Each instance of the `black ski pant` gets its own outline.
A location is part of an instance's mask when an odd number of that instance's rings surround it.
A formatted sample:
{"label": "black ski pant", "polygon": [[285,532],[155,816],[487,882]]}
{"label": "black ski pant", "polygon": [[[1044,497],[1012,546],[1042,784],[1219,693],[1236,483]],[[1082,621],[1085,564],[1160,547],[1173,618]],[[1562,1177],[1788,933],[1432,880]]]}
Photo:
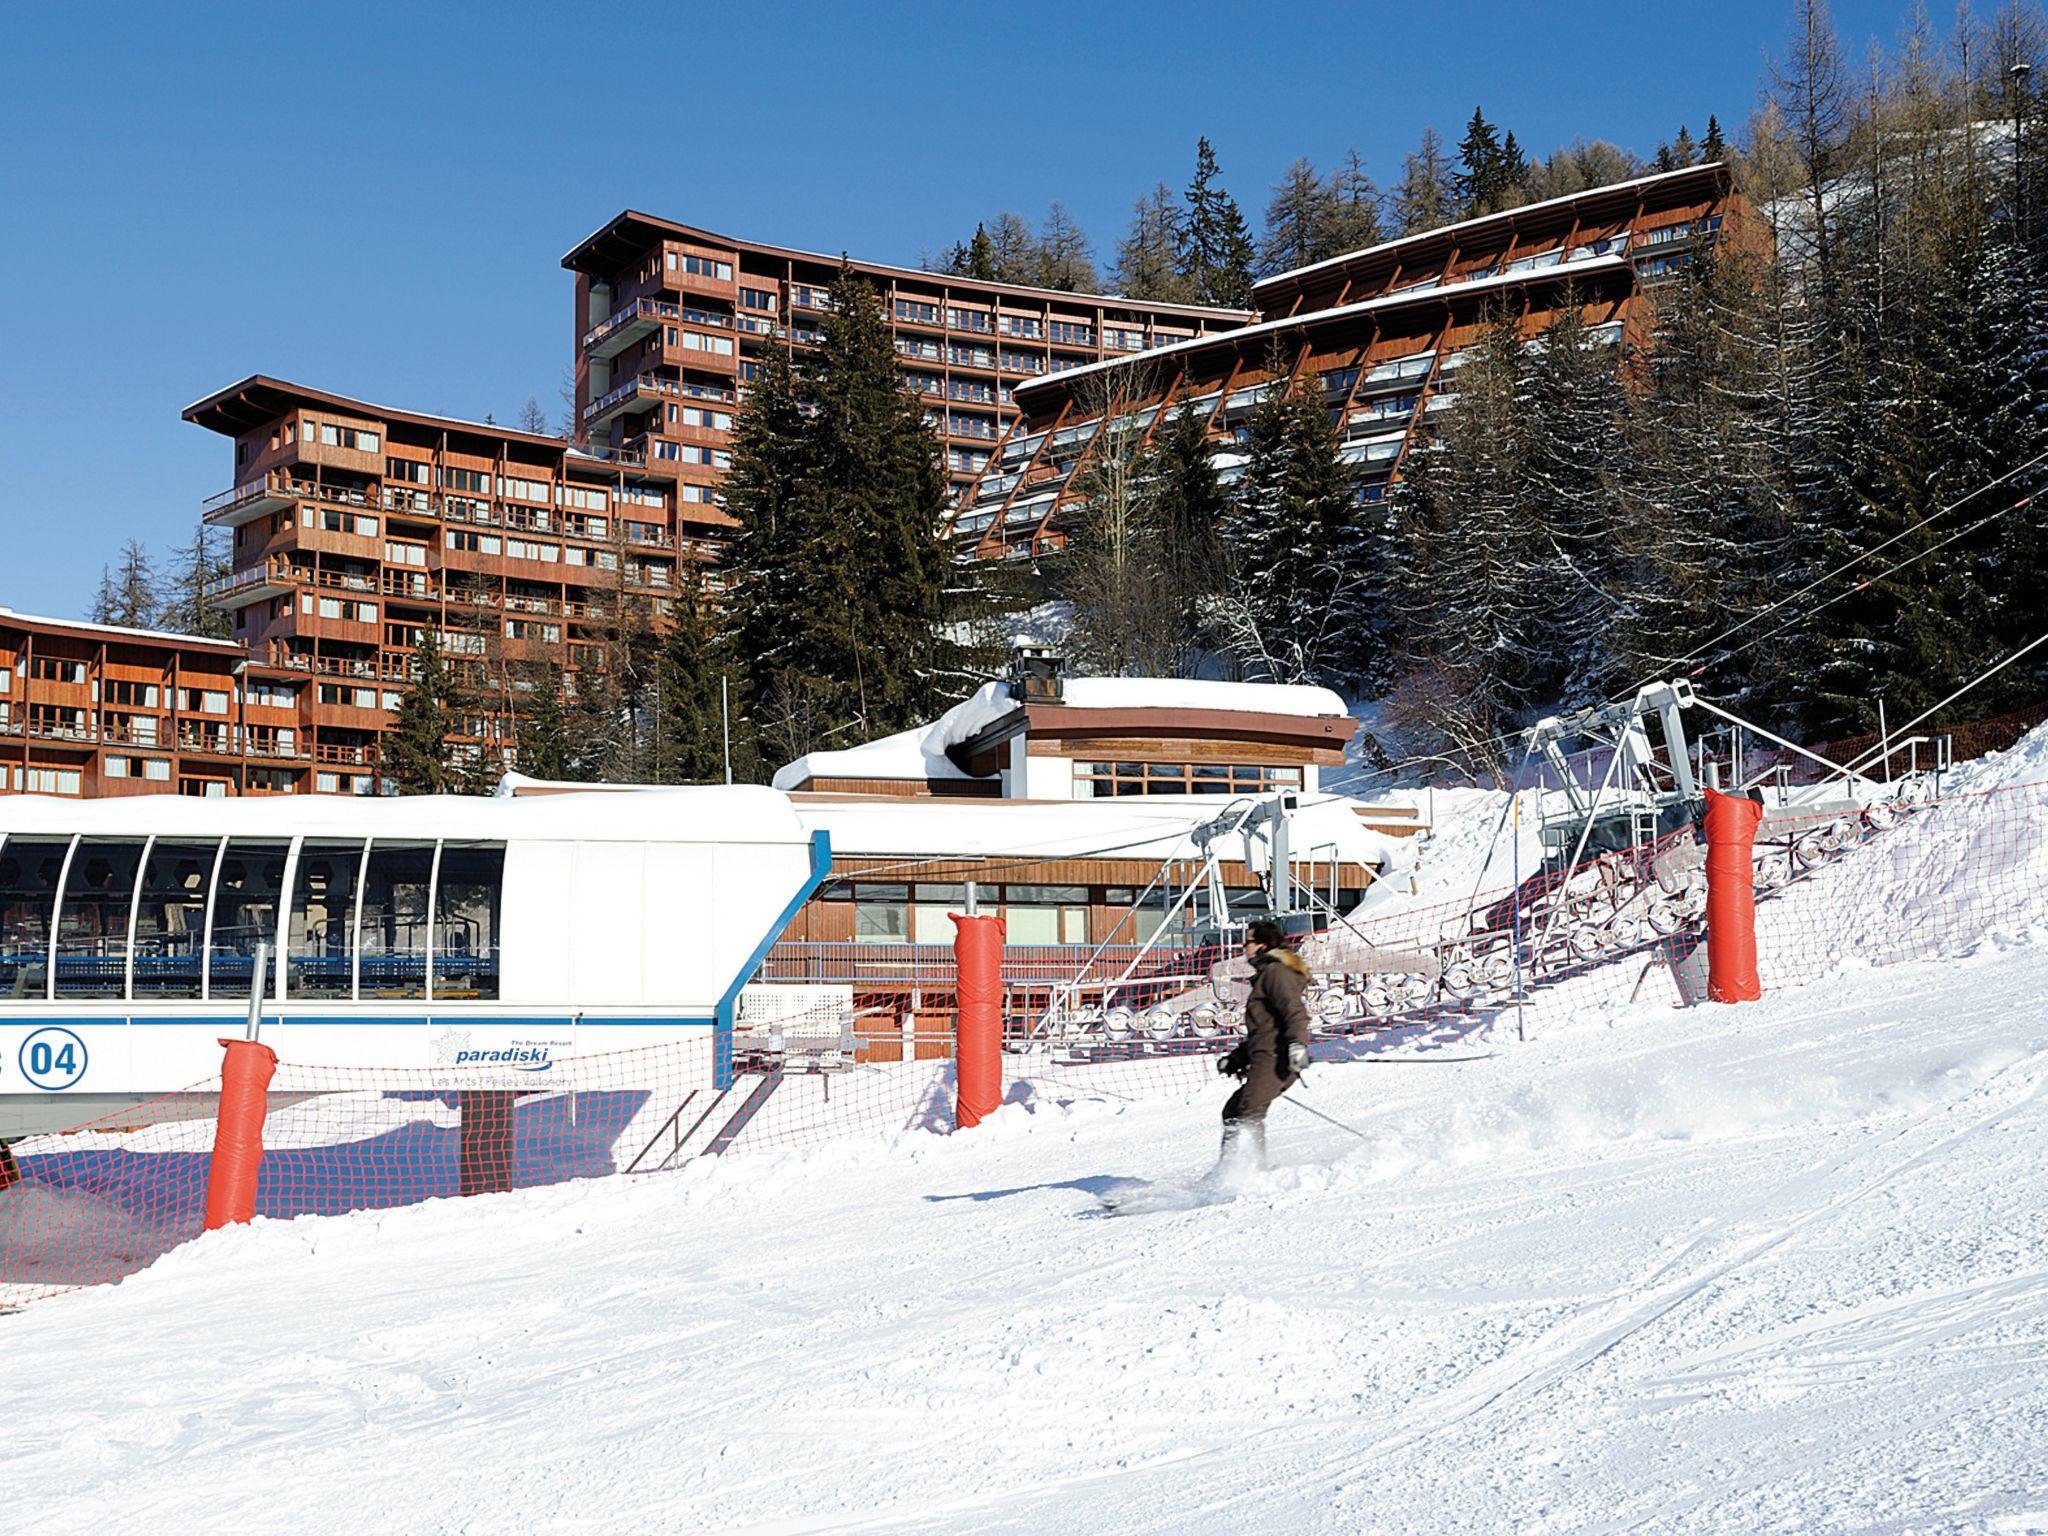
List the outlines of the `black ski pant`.
{"label": "black ski pant", "polygon": [[1271,1105],[1299,1079],[1294,1075],[1281,1076],[1271,1055],[1258,1054],[1253,1056],[1247,1075],[1225,1104],[1222,1116],[1224,1122],[1262,1121]]}

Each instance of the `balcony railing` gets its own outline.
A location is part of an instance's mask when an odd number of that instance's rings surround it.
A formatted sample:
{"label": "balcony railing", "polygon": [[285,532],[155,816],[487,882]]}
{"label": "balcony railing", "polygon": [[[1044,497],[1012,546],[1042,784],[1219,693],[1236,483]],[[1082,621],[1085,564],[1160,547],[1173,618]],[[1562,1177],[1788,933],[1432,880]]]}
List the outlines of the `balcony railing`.
{"label": "balcony railing", "polygon": [[685,393],[680,383],[652,373],[641,373],[617,386],[587,406],[584,413],[586,422],[595,425],[639,404],[641,395],[652,397],[646,402],[649,406],[656,405],[661,397],[680,397]]}

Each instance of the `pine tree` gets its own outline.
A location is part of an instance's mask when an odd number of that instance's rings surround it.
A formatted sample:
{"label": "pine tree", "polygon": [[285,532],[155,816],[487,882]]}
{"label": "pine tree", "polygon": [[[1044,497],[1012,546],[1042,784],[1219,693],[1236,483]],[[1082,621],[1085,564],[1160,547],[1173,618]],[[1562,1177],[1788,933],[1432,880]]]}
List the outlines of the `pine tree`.
{"label": "pine tree", "polygon": [[1251,232],[1236,202],[1218,182],[1219,168],[1210,142],[1203,136],[1198,142],[1196,168],[1185,198],[1186,209],[1178,270],[1191,286],[1199,302],[1228,307],[1249,307],[1256,254]]}
{"label": "pine tree", "polygon": [[1331,192],[1308,159],[1296,158],[1285,170],[1266,209],[1264,238],[1260,252],[1261,272],[1269,274],[1292,270],[1316,262],[1323,230],[1333,215]]}
{"label": "pine tree", "polygon": [[1461,173],[1455,177],[1455,192],[1465,218],[1496,212],[1513,205],[1528,174],[1527,163],[1511,132],[1503,143],[1496,126],[1488,121],[1477,107],[1460,146]]}
{"label": "pine tree", "polygon": [[1452,222],[1457,217],[1458,195],[1453,172],[1436,129],[1425,128],[1418,150],[1405,158],[1402,177],[1393,194],[1393,221],[1397,234],[1404,236],[1426,232]]}
{"label": "pine tree", "polygon": [[574,777],[572,749],[566,699],[568,683],[560,666],[548,664],[530,669],[515,687],[522,704],[516,716],[515,759],[518,772],[541,780],[562,781]]}
{"label": "pine tree", "polygon": [[732,651],[747,660],[749,717],[770,758],[888,733],[933,716],[976,664],[948,625],[967,595],[939,530],[949,495],[936,438],[900,384],[890,338],[872,288],[845,268],[834,285],[834,309],[821,321],[824,337],[799,381],[780,349],[770,349],[735,428],[733,465],[724,487],[729,509],[740,524],[730,609]]}
{"label": "pine tree", "polygon": [[95,599],[93,614],[95,622],[129,628],[149,628],[155,623],[159,608],[156,571],[146,549],[138,540],[130,539],[123,544],[116,569],[103,568],[102,582]]}
{"label": "pine tree", "polygon": [[1357,471],[1343,456],[1326,407],[1317,391],[1289,392],[1286,361],[1277,352],[1266,363],[1271,382],[1249,417],[1244,474],[1238,484],[1230,533],[1234,569],[1223,612],[1225,643],[1242,672],[1254,681],[1354,684],[1377,664],[1377,557],[1360,516]]}
{"label": "pine tree", "polygon": [[1192,302],[1192,290],[1179,270],[1183,217],[1170,189],[1162,182],[1148,195],[1136,201],[1129,233],[1118,244],[1113,280],[1118,293],[1128,297],[1159,302]]}
{"label": "pine tree", "polygon": [[227,613],[207,603],[207,584],[230,569],[225,533],[201,521],[195,524],[192,541],[174,551],[158,592],[157,624],[165,630],[222,640],[232,633]]}
{"label": "pine tree", "polygon": [[1377,187],[1366,171],[1356,148],[1348,150],[1344,161],[1331,178],[1323,222],[1316,231],[1311,260],[1320,261],[1378,244],[1384,238],[1379,215],[1380,194]]}
{"label": "pine tree", "polygon": [[1423,729],[1424,739],[1489,765],[1499,758],[1494,742],[1536,701],[1537,647],[1550,594],[1544,588],[1547,548],[1540,529],[1531,522],[1526,488],[1531,412],[1526,394],[1519,322],[1509,313],[1491,319],[1457,375],[1457,399],[1428,437],[1411,448],[1392,496],[1398,544],[1392,570],[1399,623],[1395,713]]}
{"label": "pine tree", "polygon": [[1046,218],[1039,230],[1035,282],[1042,287],[1082,293],[1095,293],[1099,286],[1093,260],[1093,247],[1062,202],[1055,201],[1048,210]]}
{"label": "pine tree", "polygon": [[1594,702],[1623,676],[1625,664],[1613,649],[1613,634],[1624,587],[1619,555],[1624,520],[1620,499],[1623,486],[1635,476],[1623,431],[1624,397],[1618,366],[1618,347],[1604,343],[1589,329],[1583,312],[1567,292],[1535,347],[1522,356],[1529,421],[1524,488],[1529,500],[1528,521],[1541,534],[1538,574],[1544,600],[1531,642],[1529,686],[1542,695],[1575,704]]}
{"label": "pine tree", "polygon": [[[693,567],[686,577],[668,629],[656,651],[660,782],[692,784],[721,782],[725,776],[727,753],[725,730],[727,669],[724,649],[715,637],[699,572]],[[743,780],[751,776],[741,770],[735,778]]]}
{"label": "pine tree", "polygon": [[1704,163],[1715,163],[1727,159],[1727,147],[1721,126],[1716,115],[1710,114],[1706,133],[1700,145],[1701,158]]}
{"label": "pine tree", "polygon": [[1156,429],[1141,469],[1153,505],[1163,551],[1165,600],[1177,621],[1179,653],[1194,667],[1203,653],[1217,650],[1216,607],[1229,582],[1230,563],[1224,537],[1229,505],[1216,471],[1204,421],[1200,413],[1191,410],[1175,413]]}
{"label": "pine tree", "polygon": [[989,280],[1028,285],[1034,283],[1039,263],[1038,237],[1030,221],[1015,212],[1005,211],[999,213],[988,231],[986,268]]}
{"label": "pine tree", "polygon": [[462,776],[450,748],[460,687],[442,657],[437,637],[429,630],[423,634],[416,649],[417,673],[396,714],[393,727],[382,739],[381,772],[385,782],[403,794],[436,794],[453,792]]}

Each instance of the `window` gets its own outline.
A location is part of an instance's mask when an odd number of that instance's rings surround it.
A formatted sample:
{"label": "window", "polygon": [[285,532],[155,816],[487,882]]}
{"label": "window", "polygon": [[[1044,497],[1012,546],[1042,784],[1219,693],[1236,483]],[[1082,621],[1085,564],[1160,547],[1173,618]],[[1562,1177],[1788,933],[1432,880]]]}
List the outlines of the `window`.
{"label": "window", "polygon": [[1050,323],[1050,338],[1053,342],[1081,346],[1093,346],[1094,332],[1092,325],[1057,320]]}
{"label": "window", "polygon": [[905,885],[864,884],[854,887],[855,915],[854,941],[868,943],[900,943],[909,941],[909,887]]}
{"label": "window", "polygon": [[151,846],[141,874],[134,933],[134,995],[137,999],[199,998],[202,994],[202,965],[207,897],[219,844],[217,840],[183,841],[159,839]]}
{"label": "window", "polygon": [[436,884],[434,958],[432,995],[437,998],[496,999],[499,995],[499,938],[505,849],[502,844],[443,844]]}
{"label": "window", "polygon": [[32,675],[37,680],[83,685],[87,679],[87,670],[85,662],[46,656],[37,656],[33,662]]}
{"label": "window", "polygon": [[501,476],[496,479],[499,495],[532,502],[547,503],[551,498],[550,482]]}
{"label": "window", "polygon": [[306,840],[300,848],[287,946],[287,996],[345,998],[353,995],[352,965],[354,904],[364,844],[359,841]]}
{"label": "window", "polygon": [[[733,269],[730,263],[694,255],[684,254],[680,260],[681,270],[689,274],[713,278],[719,281],[732,281]],[[669,270],[677,270],[677,258],[675,253],[669,253]]]}
{"label": "window", "polygon": [[[381,439],[378,433],[327,423],[318,425],[319,440],[323,445],[340,447],[372,454],[381,452]],[[307,441],[313,441],[314,423],[304,421],[302,436]]]}
{"label": "window", "polygon": [[1086,944],[1088,911],[1086,887],[1012,885],[1005,887],[1003,908],[1007,943],[1016,944]]}
{"label": "window", "polygon": [[946,312],[948,328],[987,333],[993,329],[991,317],[987,312],[956,307],[949,307]]}
{"label": "window", "polygon": [[119,998],[124,995],[128,918],[144,844],[141,840],[82,839],[73,855],[58,913],[56,995],[60,997]]}
{"label": "window", "polygon": [[484,471],[445,467],[440,470],[440,483],[443,488],[478,495],[487,495],[490,489],[490,476]]}
{"label": "window", "polygon": [[68,838],[7,837],[0,845],[0,998],[42,998],[46,993],[49,938],[57,887],[71,842]]}
{"label": "window", "polygon": [[434,845],[430,843],[373,842],[361,893],[360,997],[367,998],[422,998],[426,996],[426,956]]}
{"label": "window", "polygon": [[937,325],[939,317],[939,310],[936,304],[896,299],[894,306],[896,318],[913,323],[928,325]]}
{"label": "window", "polygon": [[1259,794],[1300,787],[1303,773],[1299,767],[1206,763],[1138,762],[1097,762],[1075,761],[1075,798],[1162,794]]}
{"label": "window", "polygon": [[919,884],[916,889],[916,901],[912,913],[912,931],[914,942],[921,944],[952,944],[956,930],[949,914],[965,911],[965,886]]}
{"label": "window", "polygon": [[429,483],[429,467],[426,463],[387,457],[386,477],[424,486]]}
{"label": "window", "polygon": [[[157,708],[159,703],[159,685],[110,679],[105,686],[104,702],[115,706],[147,708]],[[0,691],[5,691],[4,684],[0,684]]]}
{"label": "window", "polygon": [[739,303],[745,307],[774,312],[777,308],[777,295],[770,291],[741,286],[739,290]]}
{"label": "window", "polygon": [[[209,940],[208,987],[210,997],[247,997],[252,989],[255,947],[264,942],[274,956],[288,847],[285,841],[232,839],[224,852],[216,885]],[[268,977],[263,990],[270,991]]]}

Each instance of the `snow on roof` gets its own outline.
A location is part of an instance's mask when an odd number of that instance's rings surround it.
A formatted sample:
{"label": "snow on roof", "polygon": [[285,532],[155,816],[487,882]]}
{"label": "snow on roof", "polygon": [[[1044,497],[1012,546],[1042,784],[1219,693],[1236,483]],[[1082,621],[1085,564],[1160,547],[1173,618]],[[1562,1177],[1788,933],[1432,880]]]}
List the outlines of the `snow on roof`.
{"label": "snow on roof", "polygon": [[1207,346],[1232,343],[1301,326],[1396,307],[1505,287],[1566,273],[1589,275],[1631,267],[1625,255],[1588,257],[1533,271],[1505,272],[1471,280],[1388,294],[1351,304],[1300,313],[1231,330],[1194,337],[1143,353],[1110,359],[1018,382],[1013,389],[1018,395],[1116,368],[1139,364]]}
{"label": "snow on roof", "polygon": [[211,648],[228,652],[245,653],[245,647],[238,642],[193,635],[181,632],[110,625],[88,621],[25,613],[0,605],[0,619],[9,619],[21,622],[159,642],[166,642]]}
{"label": "snow on roof", "polygon": [[808,835],[786,796],[765,787],[722,786],[650,788],[633,795],[574,793],[539,795],[362,797],[327,795],[214,798],[156,795],[93,799],[31,795],[0,797],[0,834],[28,834],[288,838],[297,834],[353,837],[612,840],[783,844],[803,841]]}
{"label": "snow on roof", "polygon": [[1594,187],[1458,222],[1414,235],[1402,236],[1259,279],[1253,283],[1253,292],[1295,281],[1325,269],[1341,266],[1407,245],[1413,245],[1470,230],[1489,223],[1520,218],[1591,197],[1625,191],[1678,176],[1695,175],[1709,169],[1725,167],[1726,162],[1712,161],[1671,171],[1655,172],[1633,179]]}
{"label": "snow on roof", "polygon": [[[948,749],[962,744],[1020,706],[1008,682],[995,680],[933,721],[853,748],[810,752],[777,770],[772,781],[775,788],[789,791],[819,779],[958,780],[971,778],[947,756]],[[1341,717],[1348,713],[1342,698],[1329,689],[1311,686],[1152,678],[1076,678],[1065,680],[1064,706],[1078,709],[1157,708],[1286,714],[1310,718]]]}

